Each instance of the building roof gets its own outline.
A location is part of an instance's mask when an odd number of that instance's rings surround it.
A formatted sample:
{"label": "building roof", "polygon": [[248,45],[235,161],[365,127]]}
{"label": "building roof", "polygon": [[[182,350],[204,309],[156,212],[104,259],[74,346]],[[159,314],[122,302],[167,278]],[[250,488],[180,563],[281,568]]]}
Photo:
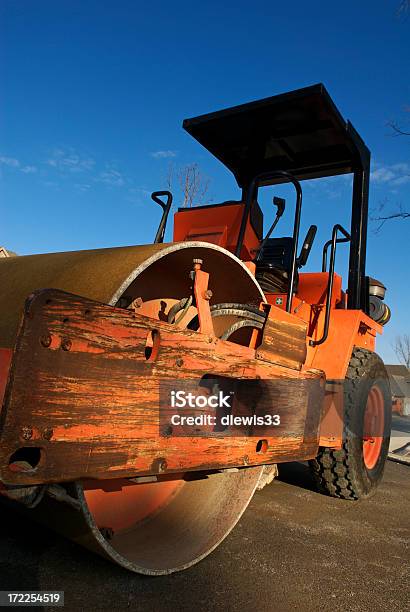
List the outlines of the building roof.
{"label": "building roof", "polygon": [[400,379],[405,380],[400,377],[393,375],[389,377],[390,381],[390,385],[392,396],[397,397],[404,397],[406,396],[405,392],[401,387],[400,383]]}
{"label": "building roof", "polygon": [[401,397],[410,398],[410,370],[406,366],[402,365],[396,365],[386,365],[386,368],[389,375],[391,390],[393,396],[397,397]]}
{"label": "building roof", "polygon": [[4,246],[0,246],[0,257],[11,257],[16,256],[18,255],[14,252],[10,250],[5,248]]}
{"label": "building roof", "polygon": [[397,364],[389,364],[385,366],[389,375],[396,375],[405,377],[410,379],[410,371],[405,365]]}

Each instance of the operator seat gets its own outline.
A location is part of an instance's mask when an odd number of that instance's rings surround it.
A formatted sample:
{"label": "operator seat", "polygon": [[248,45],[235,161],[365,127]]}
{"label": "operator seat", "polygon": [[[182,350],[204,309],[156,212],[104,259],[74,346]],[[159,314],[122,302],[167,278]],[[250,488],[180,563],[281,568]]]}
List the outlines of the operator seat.
{"label": "operator seat", "polygon": [[[294,242],[292,237],[284,237],[280,238],[271,238],[267,240],[256,262],[256,278],[264,292],[286,294],[288,289],[291,266],[293,246]],[[297,290],[298,274],[296,268],[295,273],[295,282],[294,289]]]}

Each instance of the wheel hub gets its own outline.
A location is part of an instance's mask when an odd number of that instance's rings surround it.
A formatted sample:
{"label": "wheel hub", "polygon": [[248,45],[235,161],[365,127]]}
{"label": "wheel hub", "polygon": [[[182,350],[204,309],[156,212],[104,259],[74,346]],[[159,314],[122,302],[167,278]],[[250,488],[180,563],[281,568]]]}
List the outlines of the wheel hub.
{"label": "wheel hub", "polygon": [[383,441],[384,417],[384,400],[382,392],[378,386],[374,385],[370,390],[368,397],[364,416],[363,455],[364,462],[367,469],[370,470],[374,468],[379,458]]}

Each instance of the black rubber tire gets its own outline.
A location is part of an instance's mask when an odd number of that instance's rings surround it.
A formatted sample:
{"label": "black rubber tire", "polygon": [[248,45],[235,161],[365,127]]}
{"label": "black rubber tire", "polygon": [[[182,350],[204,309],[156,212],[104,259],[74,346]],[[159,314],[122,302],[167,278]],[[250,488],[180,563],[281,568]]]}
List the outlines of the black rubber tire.
{"label": "black rubber tire", "polygon": [[[349,364],[345,380],[344,391],[344,441],[342,449],[338,450],[321,447],[317,458],[308,462],[319,491],[335,497],[351,500],[356,500],[371,496],[375,491],[382,478],[389,447],[391,424],[391,394],[388,375],[382,360],[377,354],[361,348],[354,348]],[[384,401],[384,423],[383,442],[377,462],[371,470],[366,467],[363,456],[363,437],[364,415],[367,399],[370,389],[376,384],[382,393]]]}

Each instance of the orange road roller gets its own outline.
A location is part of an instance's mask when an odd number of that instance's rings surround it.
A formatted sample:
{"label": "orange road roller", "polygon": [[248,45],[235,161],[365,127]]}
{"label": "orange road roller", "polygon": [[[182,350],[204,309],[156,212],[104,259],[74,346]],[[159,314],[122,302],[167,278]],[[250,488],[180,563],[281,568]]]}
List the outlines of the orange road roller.
{"label": "orange road roller", "polygon": [[[162,216],[153,245],[0,258],[0,395],[2,404],[0,426],[0,483],[2,501],[130,570],[153,576],[186,569],[212,552],[237,523],[257,488],[268,482],[278,462],[308,461],[320,492],[353,501],[372,495],[382,477],[390,437],[391,397],[385,366],[375,352],[375,338],[390,317],[383,284],[365,274],[370,152],[350,122],[345,122],[322,84],[186,120],[182,127],[232,171],[242,192],[240,200],[180,209],[174,215],[173,243],[163,243],[172,200],[171,192],[153,192],[152,199],[162,207]],[[336,221],[330,237],[321,247],[322,271],[303,273],[318,227],[312,225],[303,241],[299,239],[303,179],[353,173],[351,226],[347,230]],[[257,195],[265,186],[290,182],[295,192],[293,235],[278,238],[276,227],[287,205],[284,199],[274,198],[275,219],[266,233]],[[336,251],[345,242],[351,250],[347,283],[335,272]]]}

